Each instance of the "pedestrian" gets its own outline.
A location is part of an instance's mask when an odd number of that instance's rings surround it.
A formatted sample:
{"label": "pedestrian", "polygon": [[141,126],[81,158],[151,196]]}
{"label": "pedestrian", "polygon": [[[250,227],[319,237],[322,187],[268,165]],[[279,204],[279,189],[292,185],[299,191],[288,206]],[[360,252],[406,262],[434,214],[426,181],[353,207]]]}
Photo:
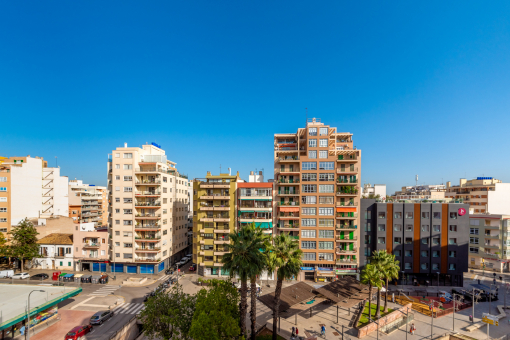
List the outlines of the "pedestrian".
{"label": "pedestrian", "polygon": [[414,324],[413,322],[410,328],[410,332],[413,336],[415,331],[416,329],[416,328]]}
{"label": "pedestrian", "polygon": [[299,332],[297,326],[296,328],[296,337],[300,336],[299,335]]}
{"label": "pedestrian", "polygon": [[291,334],[292,339],[294,339],[296,335],[295,328],[293,325],[292,330],[292,336]]}

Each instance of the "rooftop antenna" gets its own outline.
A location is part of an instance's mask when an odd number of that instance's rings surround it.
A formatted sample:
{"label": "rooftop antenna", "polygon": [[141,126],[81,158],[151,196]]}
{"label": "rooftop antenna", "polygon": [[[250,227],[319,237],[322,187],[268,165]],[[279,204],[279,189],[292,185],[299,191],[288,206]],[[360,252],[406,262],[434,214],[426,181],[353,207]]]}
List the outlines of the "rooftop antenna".
{"label": "rooftop antenna", "polygon": [[415,176],[416,184],[416,188],[418,185],[418,175]]}

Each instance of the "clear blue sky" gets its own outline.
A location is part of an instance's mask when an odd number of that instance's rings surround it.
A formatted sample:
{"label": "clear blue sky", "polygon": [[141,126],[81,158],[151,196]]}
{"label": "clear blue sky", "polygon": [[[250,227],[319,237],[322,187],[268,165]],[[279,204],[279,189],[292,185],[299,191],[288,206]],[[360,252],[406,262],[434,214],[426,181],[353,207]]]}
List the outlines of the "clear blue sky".
{"label": "clear blue sky", "polygon": [[305,111],[342,131],[353,132],[356,146],[362,150],[362,181],[387,184],[389,191],[414,183],[414,175],[420,174],[420,183],[458,182],[459,177],[492,176],[509,182],[510,79],[510,1],[411,2],[407,1],[314,1],[3,1],[0,5],[0,156],[42,156],[54,166],[56,155],[64,175],[100,185],[106,184],[107,153],[126,142],[133,146],[154,141],[161,144],[181,172],[202,178],[208,170],[218,173],[220,167],[230,167],[247,179],[248,171],[265,168],[267,178],[272,178],[273,133],[293,132],[305,123]]}

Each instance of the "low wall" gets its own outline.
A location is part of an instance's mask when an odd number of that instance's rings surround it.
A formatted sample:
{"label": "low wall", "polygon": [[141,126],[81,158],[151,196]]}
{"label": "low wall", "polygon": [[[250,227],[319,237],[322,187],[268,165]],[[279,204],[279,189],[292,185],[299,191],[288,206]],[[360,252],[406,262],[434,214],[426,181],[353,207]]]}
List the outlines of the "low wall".
{"label": "low wall", "polygon": [[138,338],[140,334],[140,327],[137,322],[137,317],[136,315],[134,316],[129,321],[129,322],[125,324],[123,328],[120,329],[114,334],[108,339],[110,340],[133,340]]}
{"label": "low wall", "polygon": [[361,338],[377,330],[378,327],[381,327],[398,319],[404,317],[407,312],[412,310],[412,304],[408,303],[400,308],[377,320],[379,322],[379,326],[374,322],[370,323],[367,325],[358,329],[357,338]]}

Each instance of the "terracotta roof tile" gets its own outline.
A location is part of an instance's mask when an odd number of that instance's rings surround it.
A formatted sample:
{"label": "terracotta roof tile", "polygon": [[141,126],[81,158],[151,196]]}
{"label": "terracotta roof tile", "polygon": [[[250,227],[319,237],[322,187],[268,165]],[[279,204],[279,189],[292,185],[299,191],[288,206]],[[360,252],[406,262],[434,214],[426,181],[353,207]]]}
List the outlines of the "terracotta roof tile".
{"label": "terracotta roof tile", "polygon": [[73,243],[73,234],[67,234],[53,233],[49,235],[48,235],[37,241],[38,244],[45,244],[64,245],[72,245]]}

